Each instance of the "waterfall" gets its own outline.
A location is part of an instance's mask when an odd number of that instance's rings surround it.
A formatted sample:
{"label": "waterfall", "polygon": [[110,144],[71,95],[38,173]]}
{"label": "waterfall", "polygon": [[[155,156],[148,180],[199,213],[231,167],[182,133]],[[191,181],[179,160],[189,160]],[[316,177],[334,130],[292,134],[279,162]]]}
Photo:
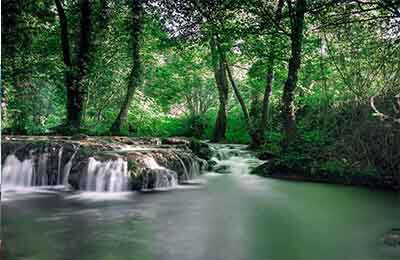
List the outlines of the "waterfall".
{"label": "waterfall", "polygon": [[61,182],[61,172],[62,160],[63,148],[62,146],[59,150],[58,155],[58,162],[57,177],[57,184],[60,184]]}
{"label": "waterfall", "polygon": [[47,174],[47,170],[48,154],[49,153],[45,152],[39,155],[38,164],[38,170],[34,172],[36,176],[39,176],[36,178],[36,182],[34,186],[42,186],[49,185],[49,179]]}
{"label": "waterfall", "polygon": [[25,160],[21,162],[15,155],[9,155],[6,159],[3,166],[2,171],[2,183],[4,186],[27,187],[34,185],[35,181],[34,178],[33,163],[32,159]]}
{"label": "waterfall", "polygon": [[[75,150],[75,151],[68,162],[67,163],[64,167],[63,170],[63,180],[61,184],[61,182],[57,182],[59,183],[57,184],[68,185],[68,180],[70,172],[72,167],[73,159],[74,159],[76,154],[77,154],[78,150]],[[60,175],[59,174],[59,179],[61,179]]]}
{"label": "waterfall", "polygon": [[[49,185],[67,185],[69,175],[75,155],[77,154],[78,150],[74,148],[75,150],[72,156],[64,167],[62,165],[62,158],[64,151],[62,146],[54,157],[47,147],[42,152],[36,155],[31,151],[27,152],[23,160],[18,159],[14,153],[7,156],[3,165],[2,166],[2,180],[5,186],[14,187],[46,186]],[[54,160],[57,161],[57,164],[50,163]]]}
{"label": "waterfall", "polygon": [[[186,181],[190,179],[189,174],[189,173],[185,164],[182,159],[181,159],[179,155],[176,155],[176,156],[183,168],[184,172],[185,179]],[[190,170],[192,170],[191,168]]]}
{"label": "waterfall", "polygon": [[237,175],[248,174],[252,168],[256,167],[263,163],[264,161],[258,159],[253,156],[252,152],[247,150],[245,145],[231,144],[213,144],[212,147],[214,150],[214,157],[210,159],[212,160],[214,165],[213,168],[217,173],[219,168],[223,170],[228,167],[228,172]]}
{"label": "waterfall", "polygon": [[118,192],[125,191],[129,190],[129,180],[128,163],[120,158],[113,160],[109,160],[104,162],[98,161],[94,158],[90,156],[88,166],[85,186],[85,190],[91,191],[104,192]]}
{"label": "waterfall", "polygon": [[157,163],[153,157],[147,156],[143,160],[146,167],[143,171],[144,178],[142,188],[142,190],[163,188],[174,187],[178,185],[178,180],[177,173],[174,171],[161,166]]}

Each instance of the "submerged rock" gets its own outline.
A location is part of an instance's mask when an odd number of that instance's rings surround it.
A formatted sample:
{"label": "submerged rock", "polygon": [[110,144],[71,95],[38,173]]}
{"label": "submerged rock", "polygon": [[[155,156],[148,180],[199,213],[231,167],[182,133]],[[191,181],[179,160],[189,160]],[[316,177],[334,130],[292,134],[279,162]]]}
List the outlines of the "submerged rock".
{"label": "submerged rock", "polygon": [[213,171],[218,172],[216,173],[226,174],[230,174],[231,172],[230,167],[227,165],[218,165],[213,167]]}
{"label": "submerged rock", "polygon": [[388,246],[394,247],[399,246],[400,246],[400,228],[398,229],[392,229],[391,231],[384,235],[383,242]]}

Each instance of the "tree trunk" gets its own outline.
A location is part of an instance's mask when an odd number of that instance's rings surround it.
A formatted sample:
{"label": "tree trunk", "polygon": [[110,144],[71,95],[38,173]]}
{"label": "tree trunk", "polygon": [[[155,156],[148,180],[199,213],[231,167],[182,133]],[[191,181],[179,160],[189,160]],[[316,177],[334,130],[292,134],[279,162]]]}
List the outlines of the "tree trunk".
{"label": "tree trunk", "polygon": [[283,149],[287,150],[296,137],[296,124],[295,117],[294,94],[298,78],[298,72],[300,67],[301,61],[301,54],[303,33],[304,23],[304,16],[306,8],[306,0],[297,0],[296,2],[294,15],[292,13],[291,36],[291,57],[289,61],[288,70],[288,76],[284,86],[282,101],[283,105],[282,113],[283,121],[284,139],[282,145]]}
{"label": "tree trunk", "polygon": [[91,23],[90,19],[91,9],[89,0],[79,0],[80,19],[79,32],[76,48],[76,64],[72,63],[70,44],[68,33],[68,27],[67,18],[63,7],[60,0],[55,0],[57,10],[60,22],[61,32],[61,43],[64,65],[66,66],[65,73],[65,84],[67,91],[67,101],[66,105],[67,115],[67,127],[73,132],[79,131],[81,127],[84,108],[84,103],[86,96],[86,78],[88,71],[88,65],[90,60],[90,56],[89,52],[90,48],[90,43]]}
{"label": "tree trunk", "polygon": [[254,124],[251,119],[245,102],[242,96],[241,95],[239,90],[233,78],[231,71],[229,67],[226,63],[225,67],[230,81],[236,97],[241,107],[245,120],[247,129],[249,134],[251,138],[251,146],[253,147],[257,147],[259,146],[261,141],[261,137],[258,135],[258,131],[256,131]]}
{"label": "tree trunk", "polygon": [[216,121],[212,141],[217,143],[226,139],[227,118],[228,98],[228,92],[229,88],[226,74],[225,65],[225,54],[221,49],[217,37],[213,36],[211,40],[211,49],[212,59],[214,70],[214,74],[218,90],[219,98],[219,107]]}
{"label": "tree trunk", "polygon": [[127,117],[128,111],[133,99],[136,88],[141,84],[142,71],[142,67],[140,57],[140,42],[142,11],[142,0],[133,0],[132,5],[132,29],[131,33],[132,43],[132,58],[133,62],[131,71],[129,77],[126,95],[118,115],[110,130],[112,134],[121,134],[122,129]]}
{"label": "tree trunk", "polygon": [[[258,146],[255,142],[256,148],[266,142],[264,134],[266,130],[269,116],[270,98],[272,93],[272,89],[274,77],[274,72],[275,56],[277,41],[276,37],[272,37],[270,46],[269,51],[269,55],[267,64],[268,64],[266,75],[266,83],[263,98],[261,109],[261,117],[259,122],[254,122],[258,125],[254,127],[259,139]],[[284,0],[278,0],[274,18],[275,20],[275,24],[278,26],[280,23],[282,15],[282,11],[284,3]]]}

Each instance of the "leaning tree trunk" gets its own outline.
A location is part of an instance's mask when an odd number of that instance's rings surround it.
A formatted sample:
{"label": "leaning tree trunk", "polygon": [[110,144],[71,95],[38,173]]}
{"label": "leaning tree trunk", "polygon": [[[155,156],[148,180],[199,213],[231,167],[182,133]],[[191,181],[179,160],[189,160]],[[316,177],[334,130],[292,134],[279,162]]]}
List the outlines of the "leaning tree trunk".
{"label": "leaning tree trunk", "polygon": [[57,10],[60,22],[61,32],[61,43],[64,65],[66,66],[65,73],[65,84],[67,91],[67,101],[66,105],[67,115],[67,127],[74,132],[80,130],[84,108],[84,103],[86,96],[86,79],[88,72],[88,67],[90,59],[90,46],[91,22],[90,17],[91,13],[90,0],[80,0],[79,3],[80,16],[79,33],[76,48],[76,63],[72,62],[68,30],[68,24],[64,9],[60,0],[55,0]]}
{"label": "leaning tree trunk", "polygon": [[228,92],[229,88],[226,74],[225,65],[225,55],[221,49],[218,45],[218,41],[214,36],[211,40],[211,50],[214,70],[214,74],[218,90],[219,98],[219,107],[216,121],[212,141],[215,142],[219,142],[225,140],[226,136],[227,120],[228,96]]}
{"label": "leaning tree trunk", "polygon": [[261,138],[256,130],[254,125],[255,125],[251,118],[249,113],[245,102],[234,80],[233,76],[229,67],[228,64],[224,64],[230,81],[236,97],[241,107],[244,117],[246,124],[247,129],[249,134],[251,138],[251,147],[256,147],[260,146],[261,142]]}
{"label": "leaning tree trunk", "polygon": [[141,84],[142,71],[142,67],[140,57],[140,42],[142,11],[142,0],[133,0],[132,5],[132,29],[131,33],[132,45],[132,58],[133,62],[131,71],[129,76],[126,96],[123,102],[119,113],[117,117],[110,130],[112,134],[121,134],[122,129],[127,117],[128,111],[133,99],[136,88]]}
{"label": "leaning tree trunk", "polygon": [[295,105],[294,107],[294,93],[296,86],[298,78],[298,72],[300,67],[301,61],[301,54],[303,33],[304,23],[304,16],[306,8],[306,0],[296,0],[295,11],[292,19],[291,32],[291,57],[289,61],[288,70],[288,76],[284,86],[282,101],[283,106],[282,113],[283,122],[284,138],[282,145],[283,149],[287,150],[291,143],[295,140],[296,136]]}

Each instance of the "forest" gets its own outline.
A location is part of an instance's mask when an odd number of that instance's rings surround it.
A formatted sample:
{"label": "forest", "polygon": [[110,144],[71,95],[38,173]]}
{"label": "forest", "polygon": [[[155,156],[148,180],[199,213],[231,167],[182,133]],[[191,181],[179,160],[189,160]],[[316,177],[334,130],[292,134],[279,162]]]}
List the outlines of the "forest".
{"label": "forest", "polygon": [[63,135],[164,137],[177,136],[190,137],[217,142],[249,144],[250,148],[264,153],[264,157],[273,157],[276,169],[294,169],[311,173],[330,172],[341,175],[350,172],[397,177],[400,170],[400,2],[396,0],[131,0],[42,0],[38,1],[18,0],[2,1],[2,72],[1,113],[3,134],[30,135]]}
{"label": "forest", "polygon": [[0,258],[6,260],[162,260],[355,260],[399,260],[400,253],[400,0],[1,0],[1,87]]}

